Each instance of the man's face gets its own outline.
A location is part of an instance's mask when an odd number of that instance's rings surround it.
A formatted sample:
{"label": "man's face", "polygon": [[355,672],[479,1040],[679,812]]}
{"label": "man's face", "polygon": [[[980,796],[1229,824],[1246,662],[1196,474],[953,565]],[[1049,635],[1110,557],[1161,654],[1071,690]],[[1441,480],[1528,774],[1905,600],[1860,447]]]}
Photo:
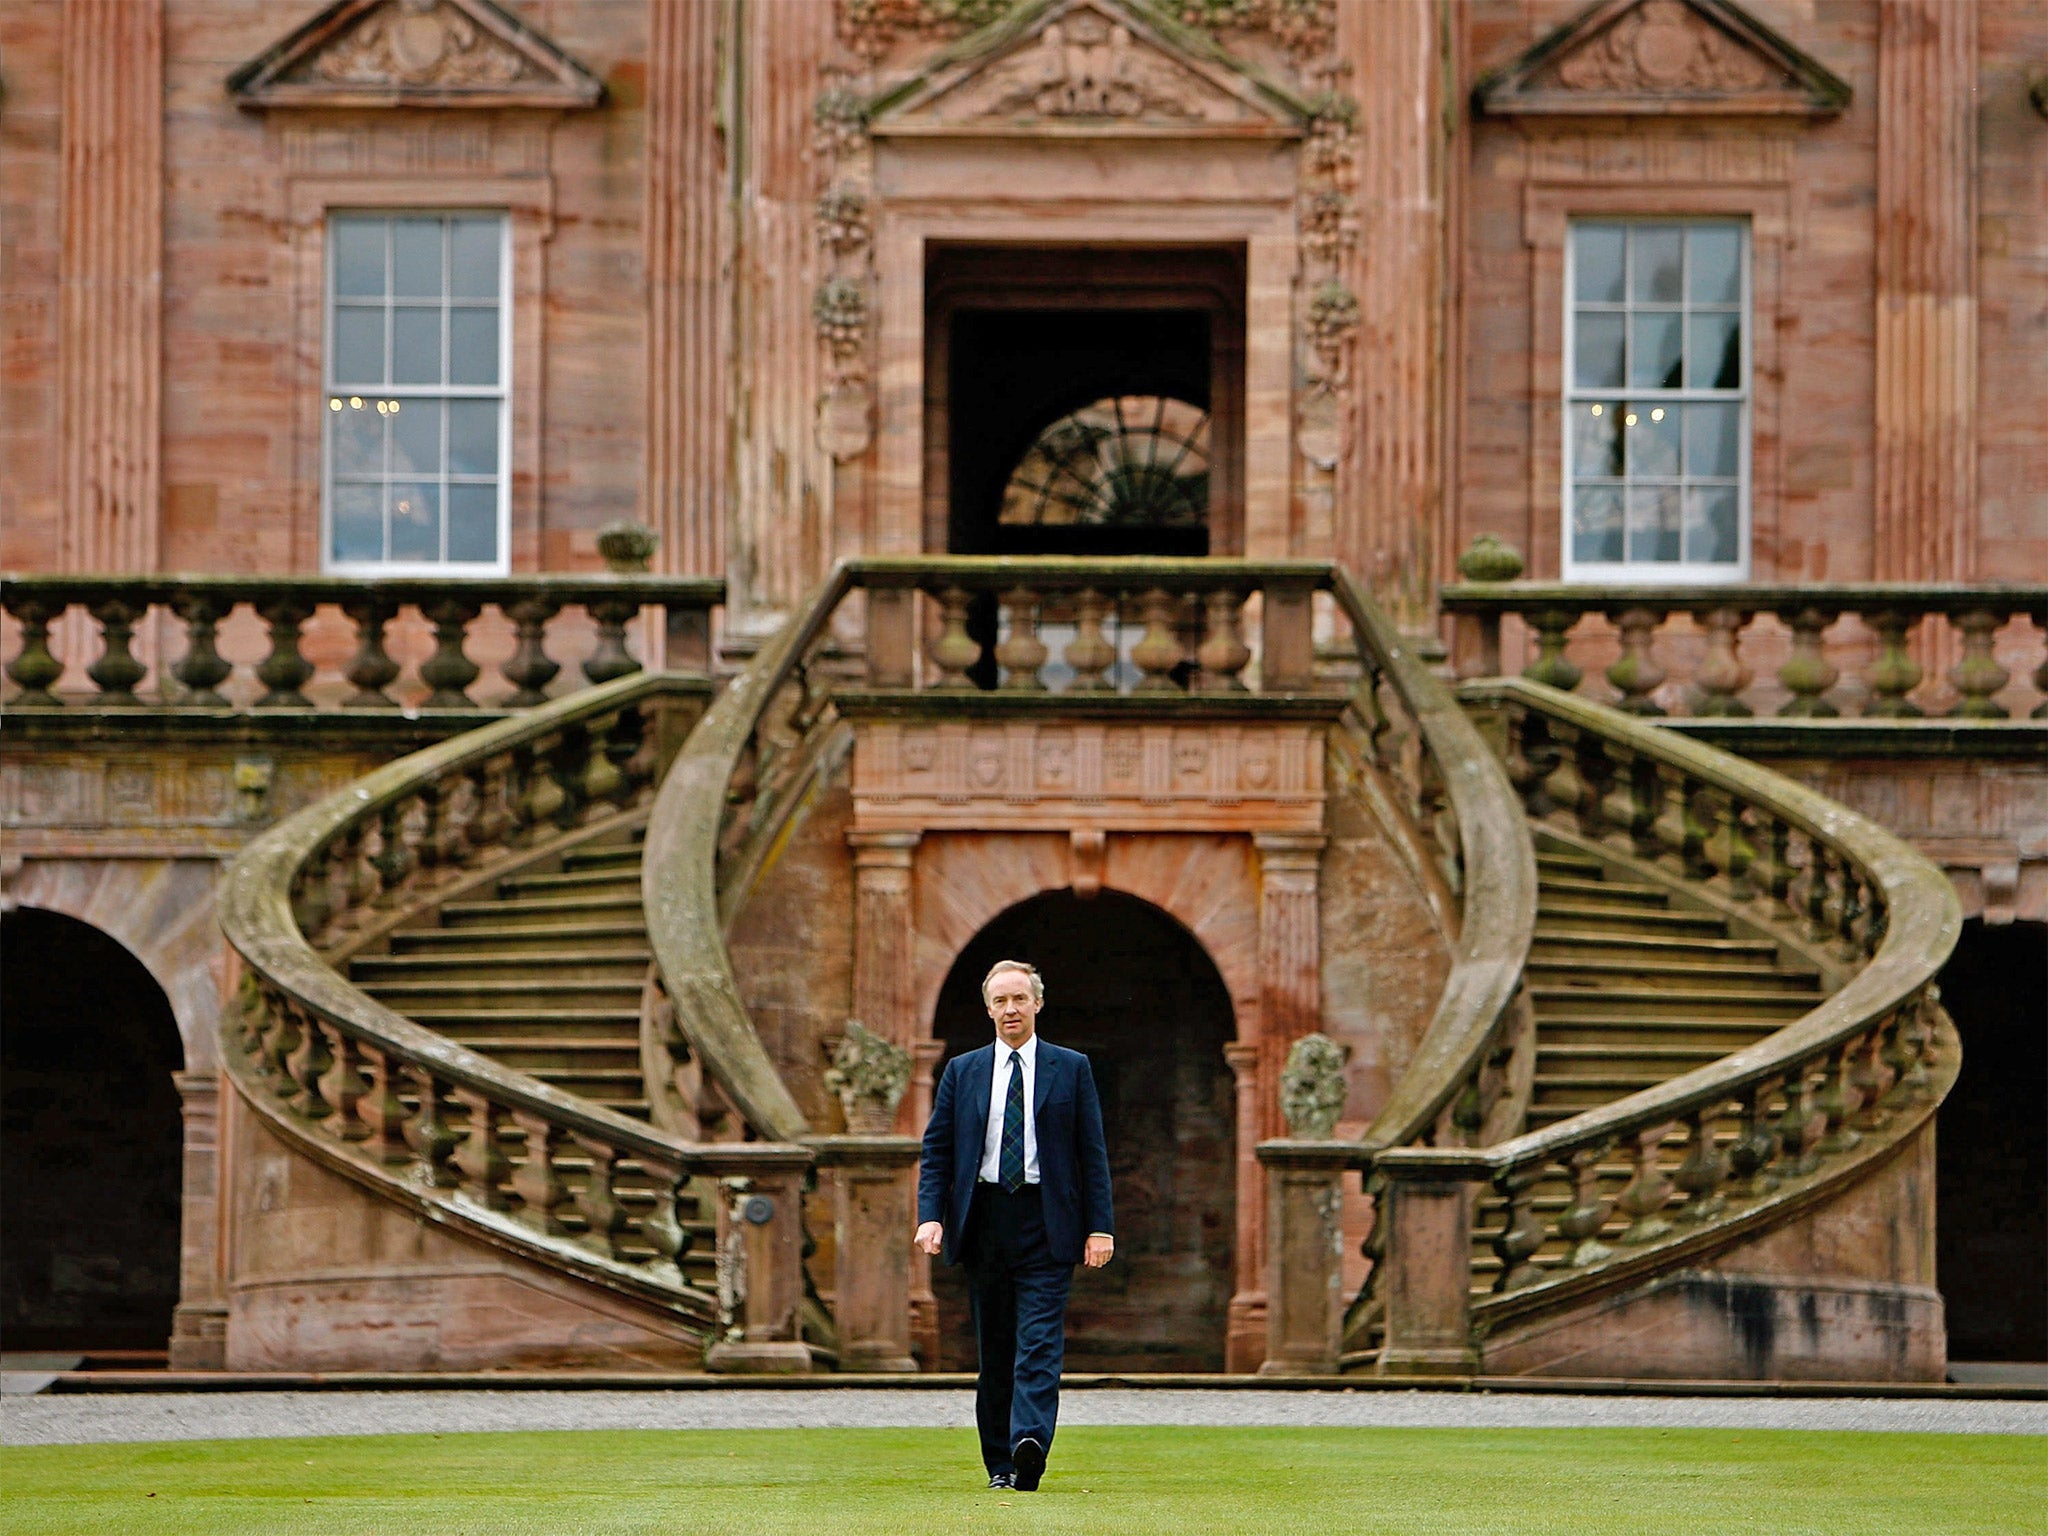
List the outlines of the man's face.
{"label": "man's face", "polygon": [[999,1039],[1011,1049],[1018,1049],[1032,1037],[1040,1005],[1034,998],[1030,976],[1020,971],[1002,970],[989,979],[985,991],[987,1007]]}

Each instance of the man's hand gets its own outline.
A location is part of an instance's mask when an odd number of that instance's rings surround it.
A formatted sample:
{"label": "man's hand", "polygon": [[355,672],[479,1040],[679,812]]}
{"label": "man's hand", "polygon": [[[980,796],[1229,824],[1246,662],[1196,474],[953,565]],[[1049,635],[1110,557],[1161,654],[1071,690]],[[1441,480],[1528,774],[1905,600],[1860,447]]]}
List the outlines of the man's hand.
{"label": "man's hand", "polygon": [[935,1256],[940,1254],[943,1241],[943,1224],[936,1221],[924,1222],[917,1230],[914,1240],[917,1246],[928,1255]]}
{"label": "man's hand", "polygon": [[1112,1258],[1115,1240],[1110,1235],[1092,1234],[1086,1238],[1084,1257],[1084,1264],[1090,1268],[1100,1268],[1106,1266]]}

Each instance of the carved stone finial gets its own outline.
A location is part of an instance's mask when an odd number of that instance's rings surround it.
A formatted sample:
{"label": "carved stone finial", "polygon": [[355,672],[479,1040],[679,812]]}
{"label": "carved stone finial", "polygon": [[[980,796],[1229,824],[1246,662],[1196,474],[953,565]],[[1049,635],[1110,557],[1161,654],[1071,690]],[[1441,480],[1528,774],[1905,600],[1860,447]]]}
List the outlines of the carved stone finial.
{"label": "carved stone finial", "polygon": [[647,571],[659,544],[659,535],[646,525],[630,520],[622,520],[606,524],[596,535],[597,549],[611,572],[624,574]]}
{"label": "carved stone finial", "polygon": [[908,1052],[854,1020],[847,1023],[845,1034],[824,1077],[826,1087],[840,1099],[850,1130],[858,1134],[883,1134],[892,1127],[896,1110],[909,1085],[913,1063]]}
{"label": "carved stone finial", "polygon": [[1292,1137],[1301,1140],[1328,1140],[1343,1110],[1347,1089],[1343,1071],[1351,1050],[1318,1031],[1296,1040],[1289,1051],[1281,1079],[1281,1109]]}
{"label": "carved stone finial", "polygon": [[1511,581],[1521,575],[1525,567],[1520,553],[1490,532],[1477,535],[1468,549],[1457,561],[1457,569],[1468,581],[1490,583]]}

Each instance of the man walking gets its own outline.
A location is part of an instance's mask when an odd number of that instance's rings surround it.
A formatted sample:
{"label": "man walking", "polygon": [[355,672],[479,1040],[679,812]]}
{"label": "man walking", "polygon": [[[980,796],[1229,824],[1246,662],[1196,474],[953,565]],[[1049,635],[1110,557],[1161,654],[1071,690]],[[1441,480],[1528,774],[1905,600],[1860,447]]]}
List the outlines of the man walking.
{"label": "man walking", "polygon": [[1098,1095],[1087,1056],[1040,1040],[1034,1029],[1045,996],[1041,977],[1029,963],[1002,960],[989,971],[981,990],[998,1039],[947,1063],[923,1138],[917,1243],[925,1252],[966,1266],[978,1352],[977,1423],[990,1488],[1038,1489],[1055,1430],[1066,1308],[1074,1263],[1105,1266],[1114,1252],[1111,1187]]}

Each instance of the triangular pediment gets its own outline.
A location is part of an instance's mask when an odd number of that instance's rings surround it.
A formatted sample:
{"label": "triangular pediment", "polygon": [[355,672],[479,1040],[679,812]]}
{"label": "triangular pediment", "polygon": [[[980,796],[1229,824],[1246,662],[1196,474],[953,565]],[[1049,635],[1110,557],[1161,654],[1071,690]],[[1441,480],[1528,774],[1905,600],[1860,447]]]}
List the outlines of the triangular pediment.
{"label": "triangular pediment", "polygon": [[240,104],[251,107],[474,106],[590,107],[602,99],[603,83],[551,41],[490,0],[336,0],[228,79],[228,89]]}
{"label": "triangular pediment", "polygon": [[1826,116],[1841,112],[1851,99],[1848,84],[1729,0],[1600,0],[1508,65],[1483,77],[1474,92],[1477,110],[1489,116],[1710,115]]}
{"label": "triangular pediment", "polygon": [[1294,136],[1301,134],[1312,111],[1304,101],[1260,75],[1208,37],[1142,0],[1027,0],[1008,14],[941,53],[919,74],[870,103],[869,122],[877,135],[1042,133],[1056,131],[1108,134]]}

